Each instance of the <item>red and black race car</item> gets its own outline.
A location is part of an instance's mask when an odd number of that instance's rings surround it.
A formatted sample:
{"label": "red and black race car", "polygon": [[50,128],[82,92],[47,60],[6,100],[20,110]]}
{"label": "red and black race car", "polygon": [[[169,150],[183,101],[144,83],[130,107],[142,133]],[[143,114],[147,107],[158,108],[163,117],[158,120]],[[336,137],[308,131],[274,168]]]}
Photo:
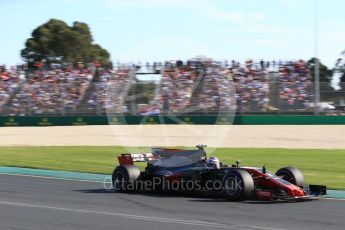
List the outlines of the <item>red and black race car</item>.
{"label": "red and black race car", "polygon": [[[204,148],[207,145],[197,145],[197,150],[153,148],[151,153],[129,154],[123,154],[118,157],[120,165],[114,169],[112,177],[113,188],[119,192],[125,192],[141,190],[148,190],[155,191],[162,190],[195,192],[200,193],[211,192],[224,196],[231,201],[240,201],[252,199],[267,200],[309,200],[326,194],[326,186],[320,185],[306,185],[301,171],[293,167],[287,167],[279,169],[275,174],[270,173],[264,166],[262,168],[241,166],[239,160],[233,165],[226,165],[221,162],[215,157],[208,158]],[[138,167],[134,165],[134,162],[148,162],[144,171],[140,171]]]}

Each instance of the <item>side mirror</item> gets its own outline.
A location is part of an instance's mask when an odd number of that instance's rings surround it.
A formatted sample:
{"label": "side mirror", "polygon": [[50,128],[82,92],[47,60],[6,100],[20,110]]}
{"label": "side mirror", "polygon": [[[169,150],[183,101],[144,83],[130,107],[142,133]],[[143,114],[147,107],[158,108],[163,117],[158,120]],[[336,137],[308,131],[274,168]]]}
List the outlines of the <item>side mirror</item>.
{"label": "side mirror", "polygon": [[236,162],[236,167],[239,167],[240,165],[240,161],[238,159]]}
{"label": "side mirror", "polygon": [[266,169],[265,164],[262,169],[262,171],[265,175],[266,173]]}

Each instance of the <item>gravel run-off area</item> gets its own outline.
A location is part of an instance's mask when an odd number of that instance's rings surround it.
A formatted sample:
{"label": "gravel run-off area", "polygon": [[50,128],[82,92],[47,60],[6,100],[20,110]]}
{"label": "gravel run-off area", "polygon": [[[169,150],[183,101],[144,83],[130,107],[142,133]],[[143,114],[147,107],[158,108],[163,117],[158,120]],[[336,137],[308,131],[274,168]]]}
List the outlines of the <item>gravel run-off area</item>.
{"label": "gravel run-off area", "polygon": [[262,147],[283,148],[335,149],[345,149],[345,125],[232,125],[117,125],[93,126],[64,126],[42,127],[0,127],[0,146],[193,146],[197,144],[206,144],[211,147],[249,147],[258,148]]}

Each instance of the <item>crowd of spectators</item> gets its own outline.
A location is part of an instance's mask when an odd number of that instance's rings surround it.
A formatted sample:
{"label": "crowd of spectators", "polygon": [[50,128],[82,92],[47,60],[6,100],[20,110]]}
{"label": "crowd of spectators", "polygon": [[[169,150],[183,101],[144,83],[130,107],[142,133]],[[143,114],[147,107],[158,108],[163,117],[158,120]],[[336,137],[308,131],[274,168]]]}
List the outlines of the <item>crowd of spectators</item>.
{"label": "crowd of spectators", "polygon": [[132,79],[131,78],[131,71],[127,68],[114,71],[106,71],[100,75],[94,83],[94,87],[90,95],[87,100],[86,105],[86,112],[93,114],[108,112],[109,113],[123,113],[127,112],[127,108],[124,104],[124,100]]}
{"label": "crowd of spectators", "polygon": [[60,69],[46,71],[44,70],[38,70],[28,75],[22,85],[21,89],[13,96],[11,103],[6,107],[8,115],[20,115],[22,116],[27,115],[50,114],[64,114],[76,110],[76,106],[81,101],[93,78],[93,75],[91,71],[87,69],[81,69],[77,70],[69,69],[64,70]]}
{"label": "crowd of spectators", "polygon": [[143,115],[156,115],[162,112],[165,114],[176,114],[187,113],[191,114],[196,113],[211,114],[220,111],[227,112],[231,110],[235,110],[235,103],[233,99],[234,91],[232,80],[227,69],[209,60],[203,61],[202,65],[198,60],[192,60],[185,65],[180,60],[173,64],[167,61],[159,86],[159,90],[157,90],[155,98],[150,105],[141,107],[140,113]]}
{"label": "crowd of spectators", "polygon": [[229,70],[222,68],[218,66],[213,66],[205,69],[202,85],[201,91],[198,95],[198,106],[203,113],[207,113],[222,112],[227,113],[236,110],[236,103],[234,100],[234,95],[235,93],[232,79],[231,78]]}
{"label": "crowd of spectators", "polygon": [[[145,115],[191,113],[195,112],[210,113],[235,110],[237,104],[237,110],[245,113],[256,112],[268,112],[274,103],[270,103],[270,98],[278,101],[277,106],[278,110],[305,110],[310,108],[313,100],[311,74],[303,60],[286,62],[280,61],[262,61],[255,62],[249,59],[243,63],[234,60],[230,62],[214,62],[209,59],[203,62],[193,59],[185,63],[178,61],[171,63],[137,64],[125,65],[119,64],[113,69],[98,69],[94,67],[78,67],[74,69],[67,66],[56,65],[49,69],[39,69],[32,72],[24,72],[23,69],[13,68],[8,69],[0,68],[0,110],[2,114],[11,115],[71,114],[82,113],[86,114],[115,113],[124,113],[129,112],[124,102],[133,79],[132,71],[154,71],[163,70],[161,80],[157,87],[154,99],[149,103],[140,107],[137,113]],[[272,84],[270,92],[270,81],[276,81],[278,94],[272,94]],[[279,76],[273,80],[272,76]]]}
{"label": "crowd of spectators", "polygon": [[301,60],[294,62],[289,62],[279,67],[279,75],[280,97],[280,106],[279,106],[281,110],[287,110],[308,109],[312,101],[312,87],[311,74],[303,60]]}
{"label": "crowd of spectators", "polygon": [[59,65],[55,65],[48,70],[42,68],[25,72],[16,68],[10,69],[0,68],[0,109],[2,114],[23,116],[30,115],[49,115],[58,114],[58,115],[83,113],[90,114],[104,113],[107,108],[112,112],[122,113],[126,111],[123,105],[124,97],[123,92],[129,87],[130,77],[130,68],[124,67],[116,70],[87,67],[78,67],[75,69]]}
{"label": "crowd of spectators", "polygon": [[156,111],[160,107],[165,112],[179,113],[184,112],[190,107],[191,103],[191,99],[193,91],[193,87],[195,80],[197,76],[197,72],[193,69],[187,66],[180,66],[178,67],[165,68],[162,77],[160,84],[158,93],[150,110]]}
{"label": "crowd of spectators", "polygon": [[263,64],[265,62],[256,63],[249,59],[242,65],[237,62],[232,62],[231,66],[229,67],[230,73],[233,79],[235,87],[237,104],[239,111],[246,112],[262,112],[267,111],[269,103],[269,75],[268,66]]}
{"label": "crowd of spectators", "polygon": [[[166,68],[163,74],[160,87],[159,96],[160,100],[155,102],[153,108],[161,108],[165,111],[175,113],[188,112],[194,95],[198,95],[198,104],[193,106],[192,110],[199,109],[204,113],[217,112],[223,110],[228,111],[234,108],[234,97],[237,105],[237,111],[247,113],[266,112],[276,109],[270,105],[270,81],[276,81],[279,88],[278,97],[273,99],[278,101],[278,109],[287,110],[306,109],[310,108],[310,103],[312,99],[311,88],[311,74],[303,60],[290,62],[283,61],[271,62],[263,60],[256,62],[248,58],[243,64],[234,60],[230,62],[218,63],[218,65],[203,65],[203,69],[202,88],[195,88],[196,70],[187,66],[179,67],[178,65],[171,68]],[[274,78],[270,78],[271,72],[277,72],[280,77]],[[195,94],[196,89],[200,91]]]}
{"label": "crowd of spectators", "polygon": [[21,78],[22,78],[23,73],[21,71],[14,68],[9,70],[7,70],[4,68],[0,68],[0,108],[9,101],[11,97],[15,92],[18,87],[19,87]]}

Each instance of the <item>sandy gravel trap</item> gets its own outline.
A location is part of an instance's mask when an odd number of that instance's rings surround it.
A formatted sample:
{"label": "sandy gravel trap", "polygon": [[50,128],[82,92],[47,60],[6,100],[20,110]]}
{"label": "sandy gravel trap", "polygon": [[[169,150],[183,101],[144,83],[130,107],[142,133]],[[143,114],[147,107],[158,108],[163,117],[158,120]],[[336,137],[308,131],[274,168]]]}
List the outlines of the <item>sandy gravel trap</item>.
{"label": "sandy gravel trap", "polygon": [[0,127],[0,146],[109,146],[113,145],[120,146],[193,146],[196,144],[203,143],[213,147],[263,147],[286,148],[304,148],[327,149],[345,149],[345,126],[338,125],[246,125],[110,125],[106,126],[65,126],[43,127]]}

